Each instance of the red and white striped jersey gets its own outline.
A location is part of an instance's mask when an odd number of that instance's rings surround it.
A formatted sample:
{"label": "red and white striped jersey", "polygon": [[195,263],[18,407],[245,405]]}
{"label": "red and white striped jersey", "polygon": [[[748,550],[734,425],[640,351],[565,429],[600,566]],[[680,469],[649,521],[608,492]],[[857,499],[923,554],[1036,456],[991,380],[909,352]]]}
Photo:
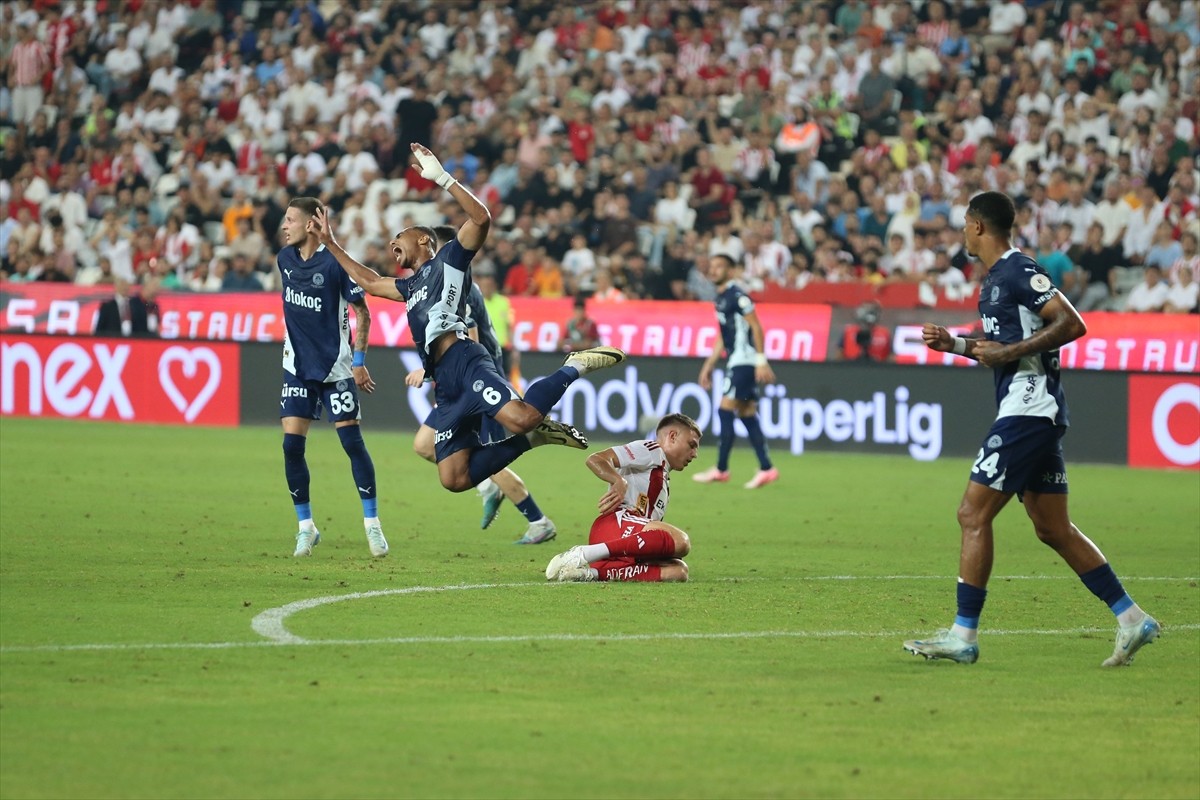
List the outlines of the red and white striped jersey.
{"label": "red and white striped jersey", "polygon": [[669,465],[659,443],[655,441],[636,441],[614,447],[619,465],[618,471],[627,482],[627,493],[617,513],[619,520],[627,515],[641,517],[654,521],[663,520],[669,499]]}

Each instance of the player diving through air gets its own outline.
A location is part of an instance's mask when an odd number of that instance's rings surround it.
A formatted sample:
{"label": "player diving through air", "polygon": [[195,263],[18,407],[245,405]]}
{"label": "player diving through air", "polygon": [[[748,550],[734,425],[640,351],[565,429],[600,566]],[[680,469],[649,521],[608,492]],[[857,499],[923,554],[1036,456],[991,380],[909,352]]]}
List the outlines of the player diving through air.
{"label": "player diving through air", "polygon": [[[477,486],[483,505],[481,528],[487,529],[497,516],[502,500],[509,499],[529,522],[528,529],[515,544],[540,544],[556,538],[556,528],[550,518],[544,515],[523,481],[511,468],[505,468]],[[504,374],[501,348],[478,284],[472,282],[467,297],[465,322],[468,326],[468,335],[487,349],[499,373]],[[436,433],[434,429],[436,408],[419,428],[413,442],[414,453],[436,465],[435,440]],[[480,433],[482,443],[507,439],[511,434],[493,419],[483,418]],[[438,250],[455,237],[456,230],[447,224],[434,227]],[[425,382],[425,369],[417,368],[406,375],[406,384],[415,389]]]}
{"label": "player diving through air", "polygon": [[[412,226],[398,233],[388,244],[398,270],[413,270],[412,277],[388,278],[354,260],[336,241],[327,212],[319,209],[308,224],[350,277],[370,295],[405,302],[408,324],[428,377],[436,381],[436,410],[430,422],[435,431],[435,452],[441,485],[453,492],[466,491],[507,466],[530,448],[550,443],[584,449],[588,442],[576,429],[545,418],[572,382],[586,373],[618,364],[627,358],[623,352],[613,347],[599,347],[570,354],[558,371],[531,385],[523,401],[497,369],[487,350],[468,336],[465,307],[471,285],[470,262],[487,237],[492,219],[486,206],[446,171],[433,153],[415,142],[411,147],[424,177],[447,189],[469,217],[452,240],[437,251],[435,231],[425,226]],[[481,444],[480,429],[486,415],[517,436]]]}

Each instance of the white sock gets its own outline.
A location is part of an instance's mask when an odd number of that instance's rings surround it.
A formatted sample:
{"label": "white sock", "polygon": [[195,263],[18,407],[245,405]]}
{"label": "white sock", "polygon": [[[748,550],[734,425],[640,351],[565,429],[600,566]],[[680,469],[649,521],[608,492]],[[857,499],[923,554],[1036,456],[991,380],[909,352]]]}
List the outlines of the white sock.
{"label": "white sock", "polygon": [[588,563],[609,558],[610,554],[607,544],[601,543],[580,546],[584,557]]}
{"label": "white sock", "polygon": [[979,631],[975,628],[967,628],[956,623],[950,629],[951,633],[964,641],[968,643],[976,643]]}
{"label": "white sock", "polygon": [[368,528],[374,525],[380,525],[379,517],[364,517],[364,527]]}
{"label": "white sock", "polygon": [[1141,623],[1146,615],[1144,611],[1136,603],[1117,615],[1117,622],[1123,627],[1127,627]]}
{"label": "white sock", "polygon": [[495,485],[489,476],[479,483],[476,487],[480,493],[490,493]]}

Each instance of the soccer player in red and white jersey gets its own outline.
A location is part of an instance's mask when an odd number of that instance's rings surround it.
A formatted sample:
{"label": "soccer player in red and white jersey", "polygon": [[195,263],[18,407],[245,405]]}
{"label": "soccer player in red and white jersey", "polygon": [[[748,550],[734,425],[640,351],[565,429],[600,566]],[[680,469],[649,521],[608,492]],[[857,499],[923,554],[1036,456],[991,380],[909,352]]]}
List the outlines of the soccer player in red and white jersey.
{"label": "soccer player in red and white jersey", "polygon": [[547,580],[568,581],[687,581],[689,568],[682,558],[690,552],[690,539],[684,531],[663,521],[669,498],[669,472],[683,470],[696,457],[702,433],[696,422],[686,415],[675,413],[663,417],[657,426],[654,440],[633,442],[592,454],[586,461],[588,468],[610,486],[598,503],[600,514],[592,525],[588,544],[574,547],[552,558],[546,569]]}

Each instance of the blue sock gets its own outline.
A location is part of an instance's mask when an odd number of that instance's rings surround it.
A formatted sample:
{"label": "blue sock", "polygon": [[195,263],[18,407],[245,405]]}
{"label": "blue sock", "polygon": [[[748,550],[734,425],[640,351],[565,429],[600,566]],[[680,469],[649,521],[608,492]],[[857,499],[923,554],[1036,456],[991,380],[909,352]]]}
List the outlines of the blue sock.
{"label": "blue sock", "polygon": [[767,448],[757,415],[742,417],[741,421],[747,430],[748,436],[760,463],[760,467],[763,471],[772,469],[772,463],[767,453]]}
{"label": "blue sock", "polygon": [[527,436],[515,435],[503,441],[472,449],[469,459],[469,472],[472,486],[476,486],[485,479],[498,472],[514,461],[522,454],[532,448]]}
{"label": "blue sock", "polygon": [[539,520],[544,516],[531,494],[522,501],[516,504],[517,508],[530,523]]}
{"label": "blue sock", "polygon": [[1125,591],[1120,581],[1109,564],[1105,564],[1079,576],[1084,585],[1096,596],[1108,605],[1114,615],[1118,615],[1133,605],[1133,601]]}
{"label": "blue sock", "polygon": [[735,432],[734,427],[735,414],[731,409],[718,408],[718,414],[721,426],[717,465],[717,469],[722,472],[727,472],[730,454],[733,444]]}
{"label": "blue sock", "polygon": [[977,629],[982,610],[988,590],[976,587],[960,580],[957,584],[957,613],[954,624],[970,629]]}
{"label": "blue sock", "polygon": [[287,483],[299,520],[311,519],[311,511],[309,491],[310,475],[305,458],[306,436],[285,433],[283,439],[283,448]]}
{"label": "blue sock", "polygon": [[352,474],[362,502],[364,518],[377,518],[377,494],[375,482],[375,472],[372,460],[365,446],[360,427],[356,424],[336,428],[343,447],[350,459]]}
{"label": "blue sock", "polygon": [[561,398],[570,384],[579,378],[579,373],[576,368],[568,366],[562,366],[554,373],[532,384],[526,392],[524,401],[534,407],[545,416]]}

